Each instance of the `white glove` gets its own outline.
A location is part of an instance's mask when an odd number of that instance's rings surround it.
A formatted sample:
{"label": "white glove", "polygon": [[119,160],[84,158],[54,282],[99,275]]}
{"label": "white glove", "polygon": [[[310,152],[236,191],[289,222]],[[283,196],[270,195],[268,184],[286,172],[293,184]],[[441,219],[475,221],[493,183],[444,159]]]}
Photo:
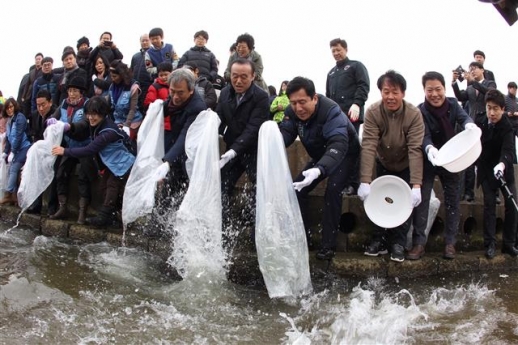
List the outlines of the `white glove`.
{"label": "white glove", "polygon": [[164,179],[170,170],[170,167],[168,162],[165,162],[159,166],[155,172],[155,174],[154,176],[156,181],[160,181]]}
{"label": "white glove", "polygon": [[230,149],[222,155],[219,162],[220,168],[220,169],[224,167],[228,162],[237,156],[237,153],[232,149]]}
{"label": "white glove", "polygon": [[348,112],[348,116],[352,122],[356,122],[359,118],[360,111],[360,107],[358,105],[354,104],[350,107],[350,108]]}
{"label": "white glove", "polygon": [[421,188],[417,187],[417,188],[415,187],[411,189],[412,195],[412,207],[414,208],[418,206],[421,202]]}
{"label": "white glove", "polygon": [[499,162],[493,169],[495,178],[500,179],[498,178],[503,177],[504,172],[505,168],[505,167],[504,163]]}
{"label": "white glove", "polygon": [[311,184],[314,180],[320,176],[321,172],[319,168],[310,168],[310,169],[303,171],[302,174],[305,177],[303,181],[293,183],[293,186],[295,190],[300,191],[305,187],[306,187]]}
{"label": "white glove", "polygon": [[7,160],[7,161],[9,165],[12,161],[14,157],[14,153],[12,152],[11,152],[8,157]]}
{"label": "white glove", "polygon": [[129,136],[130,136],[130,128],[126,126],[123,126],[122,128],[125,133]]}
{"label": "white glove", "polygon": [[477,128],[478,126],[476,124],[472,123],[467,123],[465,126],[465,130],[472,130]]}
{"label": "white glove", "polygon": [[369,195],[371,189],[370,184],[366,183],[361,183],[357,191],[357,195],[359,196],[360,200],[365,201]]}
{"label": "white glove", "polygon": [[436,165],[436,161],[439,150],[432,145],[428,145],[426,149],[427,153],[428,160],[435,166]]}

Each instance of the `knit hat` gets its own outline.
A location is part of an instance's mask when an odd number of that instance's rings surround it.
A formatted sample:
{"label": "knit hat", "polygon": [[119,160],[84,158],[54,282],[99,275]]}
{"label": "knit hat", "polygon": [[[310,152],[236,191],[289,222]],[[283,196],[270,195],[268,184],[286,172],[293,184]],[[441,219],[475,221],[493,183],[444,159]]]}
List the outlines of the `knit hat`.
{"label": "knit hat", "polygon": [[73,47],[68,46],[64,48],[62,56],[62,61],[68,56],[72,54],[75,58],[76,56],[76,54],[73,48]]}
{"label": "knit hat", "polygon": [[84,78],[78,76],[74,76],[70,81],[67,86],[67,89],[71,87],[72,87],[85,91],[86,89],[86,82]]}
{"label": "knit hat", "polygon": [[87,46],[90,46],[90,43],[88,38],[84,36],[80,38],[77,42],[77,49],[79,49],[79,47],[83,44],[87,44]]}

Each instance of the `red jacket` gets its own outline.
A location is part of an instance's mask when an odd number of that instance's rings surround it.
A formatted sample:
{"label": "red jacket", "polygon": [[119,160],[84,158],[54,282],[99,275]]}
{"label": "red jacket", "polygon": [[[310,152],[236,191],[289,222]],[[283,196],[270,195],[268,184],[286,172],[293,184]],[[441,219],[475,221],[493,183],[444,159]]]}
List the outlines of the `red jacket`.
{"label": "red jacket", "polygon": [[[156,78],[153,84],[149,86],[144,102],[145,109],[147,109],[151,103],[158,99],[165,100],[169,97],[169,85],[165,82],[158,78]],[[164,123],[164,130],[171,130],[170,121],[165,120]]]}

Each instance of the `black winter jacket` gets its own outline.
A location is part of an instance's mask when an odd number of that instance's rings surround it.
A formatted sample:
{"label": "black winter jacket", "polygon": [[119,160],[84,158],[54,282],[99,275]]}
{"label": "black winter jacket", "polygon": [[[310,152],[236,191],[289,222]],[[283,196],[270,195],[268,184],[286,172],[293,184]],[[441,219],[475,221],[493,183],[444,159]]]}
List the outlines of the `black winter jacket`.
{"label": "black winter jacket", "polygon": [[360,108],[360,116],[359,121],[363,123],[364,115],[364,105],[367,100],[370,88],[370,82],[368,72],[364,65],[358,61],[351,60],[347,59],[337,62],[336,66],[332,68],[328,74],[326,84],[326,96],[337,103],[345,114],[347,114],[352,104],[357,104]]}
{"label": "black winter jacket", "polygon": [[226,86],[221,92],[217,108],[217,112],[221,120],[220,131],[227,146],[227,150],[232,149],[239,155],[250,152],[257,152],[258,133],[260,127],[269,117],[269,111],[268,94],[254,83],[249,87],[238,106],[235,91],[231,85]]}
{"label": "black winter jacket", "polygon": [[329,176],[338,166],[347,154],[359,155],[360,144],[355,128],[336,103],[330,99],[318,94],[318,101],[314,113],[307,121],[303,121],[298,118],[290,105],[285,112],[285,118],[280,124],[280,129],[284,139],[286,147],[292,144],[298,135],[307,152],[314,162],[316,162],[315,166],[319,168],[324,176]]}

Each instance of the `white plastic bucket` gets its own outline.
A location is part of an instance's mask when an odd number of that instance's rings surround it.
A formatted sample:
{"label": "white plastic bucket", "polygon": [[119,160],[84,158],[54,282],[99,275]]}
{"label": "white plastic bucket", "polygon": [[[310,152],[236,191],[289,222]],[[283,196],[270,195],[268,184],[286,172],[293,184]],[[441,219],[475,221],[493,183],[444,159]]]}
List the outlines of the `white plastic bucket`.
{"label": "white plastic bucket", "polygon": [[402,179],[396,176],[390,175],[386,175],[376,178],[371,184],[371,190],[369,195],[364,202],[364,209],[369,219],[375,224],[383,228],[394,228],[405,222],[410,216],[413,210],[412,203],[412,198],[410,186]]}
{"label": "white plastic bucket", "polygon": [[453,173],[459,172],[465,169],[474,163],[480,155],[482,149],[480,137],[482,133],[479,127],[463,131],[456,135],[441,147],[436,159],[436,165],[444,167],[447,170]]}

